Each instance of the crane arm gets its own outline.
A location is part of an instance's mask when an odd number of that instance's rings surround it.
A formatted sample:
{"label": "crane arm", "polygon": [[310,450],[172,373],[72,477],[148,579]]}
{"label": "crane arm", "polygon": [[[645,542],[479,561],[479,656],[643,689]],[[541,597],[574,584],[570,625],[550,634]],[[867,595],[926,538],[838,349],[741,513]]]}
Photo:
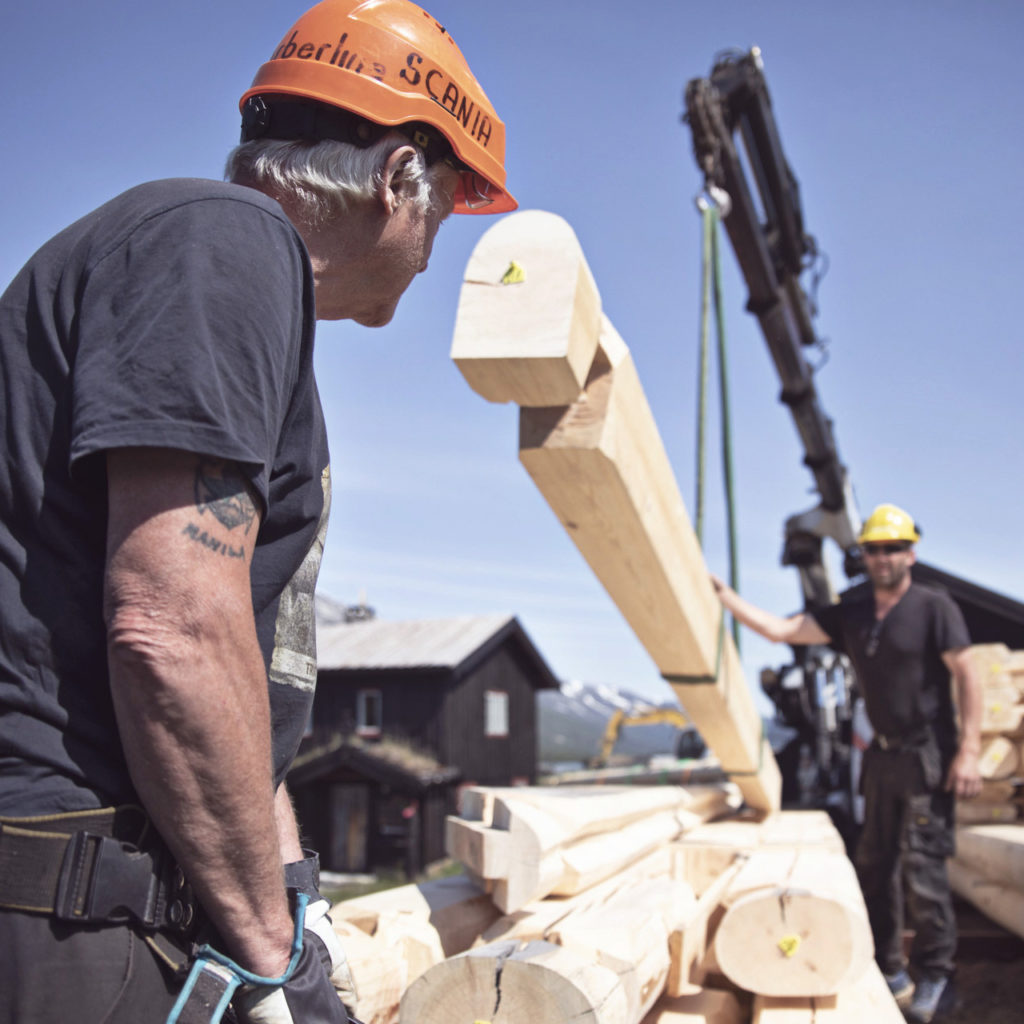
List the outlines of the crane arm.
{"label": "crane arm", "polygon": [[[812,322],[812,305],[799,280],[817,253],[812,238],[805,232],[798,183],[785,161],[758,50],[718,60],[708,78],[690,80],[685,91],[686,115],[692,134],[694,154],[709,189],[712,185],[728,194],[730,206],[722,219],[749,291],[748,309],[757,317],[781,382],[780,400],[789,408],[820,498],[819,506],[787,520],[783,563],[798,568],[805,599],[808,604],[831,603],[835,595],[822,559],[822,540],[829,537],[841,547],[851,568],[857,561],[856,539],[860,524],[846,469],[840,458],[830,419],[824,413],[805,349],[821,345]],[[735,137],[739,137],[750,173],[749,178]]]}

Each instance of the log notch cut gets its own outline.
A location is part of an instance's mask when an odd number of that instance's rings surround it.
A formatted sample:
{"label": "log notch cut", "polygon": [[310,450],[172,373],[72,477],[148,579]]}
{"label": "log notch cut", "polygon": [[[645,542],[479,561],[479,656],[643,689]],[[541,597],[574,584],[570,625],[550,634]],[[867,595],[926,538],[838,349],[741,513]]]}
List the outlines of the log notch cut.
{"label": "log notch cut", "polygon": [[447,851],[487,888],[494,903],[507,915],[550,894],[567,896],[579,893],[611,876],[679,836],[685,830],[735,809],[738,798],[733,785],[694,787],[620,787],[471,788],[462,795],[463,816],[447,818]]}
{"label": "log notch cut", "polygon": [[[553,214],[527,210],[502,219],[481,238],[469,262],[458,311],[451,354],[472,387],[490,401],[520,404],[520,460],[582,554],[676,694],[688,716],[752,807],[766,813],[779,808],[781,779],[709,577],[702,554],[627,346],[600,310],[600,300],[570,225]],[[500,284],[513,263],[523,275],[520,283]]]}

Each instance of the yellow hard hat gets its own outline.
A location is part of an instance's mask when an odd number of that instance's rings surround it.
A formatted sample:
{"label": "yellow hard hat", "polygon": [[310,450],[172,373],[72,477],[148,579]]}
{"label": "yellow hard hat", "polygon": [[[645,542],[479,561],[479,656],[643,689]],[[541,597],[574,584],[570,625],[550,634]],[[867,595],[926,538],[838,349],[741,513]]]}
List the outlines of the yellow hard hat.
{"label": "yellow hard hat", "polygon": [[920,533],[913,520],[907,512],[892,504],[883,504],[877,506],[862,526],[858,540],[860,544],[867,543],[893,541],[902,541],[915,544],[920,538]]}

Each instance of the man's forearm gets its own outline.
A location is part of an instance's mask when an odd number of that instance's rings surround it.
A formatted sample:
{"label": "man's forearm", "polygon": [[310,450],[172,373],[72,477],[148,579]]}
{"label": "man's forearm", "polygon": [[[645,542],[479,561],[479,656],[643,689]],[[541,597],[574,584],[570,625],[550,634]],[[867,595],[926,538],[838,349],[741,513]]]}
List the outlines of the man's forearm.
{"label": "man's forearm", "polygon": [[251,600],[250,570],[258,528],[258,515],[245,478],[234,465],[180,451],[127,449],[108,453],[108,539],[104,600],[111,688],[120,734],[132,781],[144,805],[225,942],[226,951],[254,972],[273,977],[287,966],[293,929],[284,886],[272,771],[270,712],[266,670],[256,633]]}
{"label": "man's forearm", "polygon": [[743,598],[716,576],[710,578],[717,595],[723,606],[742,624],[770,641],[795,644],[828,643],[828,637],[809,615],[803,614],[786,618],[759,608]]}
{"label": "man's forearm", "polygon": [[275,975],[287,965],[292,928],[284,886],[272,780],[265,676],[261,659],[258,678],[242,679],[245,658],[234,659],[234,666],[194,656],[184,659],[183,678],[170,671],[161,672],[120,648],[117,629],[113,631],[111,677],[120,730],[132,779],[144,805],[229,948],[228,952],[258,974]]}
{"label": "man's forearm", "polygon": [[956,673],[957,700],[960,716],[961,735],[960,740],[960,747],[979,755],[981,750],[981,724],[983,711],[981,687],[971,669]]}

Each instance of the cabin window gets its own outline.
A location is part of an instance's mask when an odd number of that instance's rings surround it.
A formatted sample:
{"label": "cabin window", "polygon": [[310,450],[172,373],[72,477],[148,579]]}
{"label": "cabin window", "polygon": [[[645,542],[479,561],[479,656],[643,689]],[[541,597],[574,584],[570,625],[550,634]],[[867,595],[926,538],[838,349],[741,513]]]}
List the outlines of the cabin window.
{"label": "cabin window", "polygon": [[382,728],[382,695],[380,690],[371,690],[367,689],[357,691],[356,710],[356,730],[359,735],[366,736],[379,736]]}
{"label": "cabin window", "polygon": [[507,692],[488,690],[485,694],[485,737],[505,737],[509,735],[508,696]]}

